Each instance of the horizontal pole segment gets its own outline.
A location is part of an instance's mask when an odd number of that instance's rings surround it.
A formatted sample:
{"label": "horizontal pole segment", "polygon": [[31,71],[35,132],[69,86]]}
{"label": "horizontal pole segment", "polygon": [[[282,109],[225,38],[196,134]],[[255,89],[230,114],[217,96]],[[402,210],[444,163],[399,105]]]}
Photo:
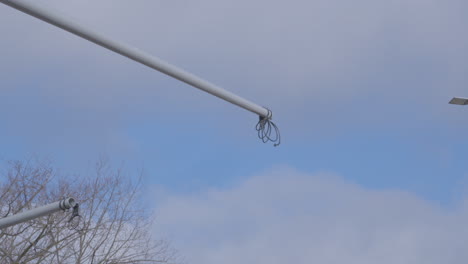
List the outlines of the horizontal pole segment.
{"label": "horizontal pole segment", "polygon": [[238,106],[257,114],[262,117],[272,118],[269,110],[239,96],[221,88],[192,74],[149,54],[130,46],[116,41],[106,37],[101,34],[86,27],[62,15],[58,14],[46,9],[40,5],[32,2],[34,1],[8,0],[0,0],[0,2],[39,19],[51,24],[103,47],[108,49],[163,73],[213,95],[218,97]]}
{"label": "horizontal pole segment", "polygon": [[73,198],[68,198],[61,201],[56,202],[40,207],[26,211],[10,216],[0,219],[0,229],[2,229],[18,224],[37,218],[43,216],[51,214],[57,212],[61,210],[66,210],[74,207],[77,204]]}

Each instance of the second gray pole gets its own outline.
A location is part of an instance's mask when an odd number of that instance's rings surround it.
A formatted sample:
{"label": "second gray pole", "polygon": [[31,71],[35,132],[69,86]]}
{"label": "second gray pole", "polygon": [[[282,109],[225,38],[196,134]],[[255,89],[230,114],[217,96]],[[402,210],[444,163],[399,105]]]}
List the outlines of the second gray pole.
{"label": "second gray pole", "polygon": [[72,209],[76,204],[75,200],[72,198],[67,198],[67,199],[36,208],[26,211],[13,215],[4,218],[0,218],[0,229],[6,228],[21,223],[40,217],[63,210]]}

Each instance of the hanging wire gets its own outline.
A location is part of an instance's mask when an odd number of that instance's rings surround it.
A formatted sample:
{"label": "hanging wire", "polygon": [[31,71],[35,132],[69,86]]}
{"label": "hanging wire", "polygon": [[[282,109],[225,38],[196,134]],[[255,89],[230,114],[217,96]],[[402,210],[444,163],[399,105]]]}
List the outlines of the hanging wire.
{"label": "hanging wire", "polygon": [[72,214],[67,223],[69,229],[72,230],[81,231],[81,228],[79,228],[79,225],[82,219],[81,215],[79,213],[79,204],[76,204],[73,208]]}
{"label": "hanging wire", "polygon": [[267,107],[268,112],[267,116],[259,116],[259,120],[256,126],[256,129],[258,133],[258,137],[262,140],[263,143],[266,143],[270,141],[273,142],[275,147],[279,146],[281,142],[281,138],[279,129],[274,122],[271,121],[272,117],[272,112]]}

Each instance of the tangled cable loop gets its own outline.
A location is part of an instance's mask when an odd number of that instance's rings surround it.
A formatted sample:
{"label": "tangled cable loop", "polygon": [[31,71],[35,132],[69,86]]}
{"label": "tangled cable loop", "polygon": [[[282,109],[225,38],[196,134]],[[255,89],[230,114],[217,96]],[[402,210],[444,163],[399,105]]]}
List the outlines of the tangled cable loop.
{"label": "tangled cable loop", "polygon": [[82,221],[82,218],[80,214],[79,213],[79,204],[76,204],[73,208],[72,214],[68,221],[67,225],[70,230],[74,230],[79,232],[82,231],[80,227],[79,229],[80,222]]}
{"label": "tangled cable loop", "polygon": [[[268,113],[266,117],[262,116],[259,116],[259,120],[256,126],[256,129],[258,133],[258,137],[262,140],[263,143],[267,143],[269,141],[273,142],[275,147],[277,147],[281,142],[281,138],[279,129],[274,122],[271,121],[272,117],[272,112],[267,107]],[[271,136],[274,131],[274,137]]]}

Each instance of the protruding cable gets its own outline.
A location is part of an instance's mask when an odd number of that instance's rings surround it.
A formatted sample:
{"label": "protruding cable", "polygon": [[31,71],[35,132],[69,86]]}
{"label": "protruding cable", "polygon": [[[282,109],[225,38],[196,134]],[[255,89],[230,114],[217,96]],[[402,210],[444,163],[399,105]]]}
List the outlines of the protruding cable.
{"label": "protruding cable", "polygon": [[[271,121],[272,117],[272,112],[267,107],[268,112],[267,116],[259,116],[259,120],[256,126],[256,129],[258,133],[258,137],[262,140],[263,143],[266,143],[270,141],[273,142],[275,147],[279,146],[281,142],[281,138],[279,129],[274,122]],[[272,135],[273,133],[274,131],[274,135]]]}
{"label": "protruding cable", "polygon": [[73,229],[77,231],[81,231],[78,227],[82,219],[81,215],[79,213],[79,204],[77,203],[73,208],[72,214],[68,221],[68,227],[69,229]]}

